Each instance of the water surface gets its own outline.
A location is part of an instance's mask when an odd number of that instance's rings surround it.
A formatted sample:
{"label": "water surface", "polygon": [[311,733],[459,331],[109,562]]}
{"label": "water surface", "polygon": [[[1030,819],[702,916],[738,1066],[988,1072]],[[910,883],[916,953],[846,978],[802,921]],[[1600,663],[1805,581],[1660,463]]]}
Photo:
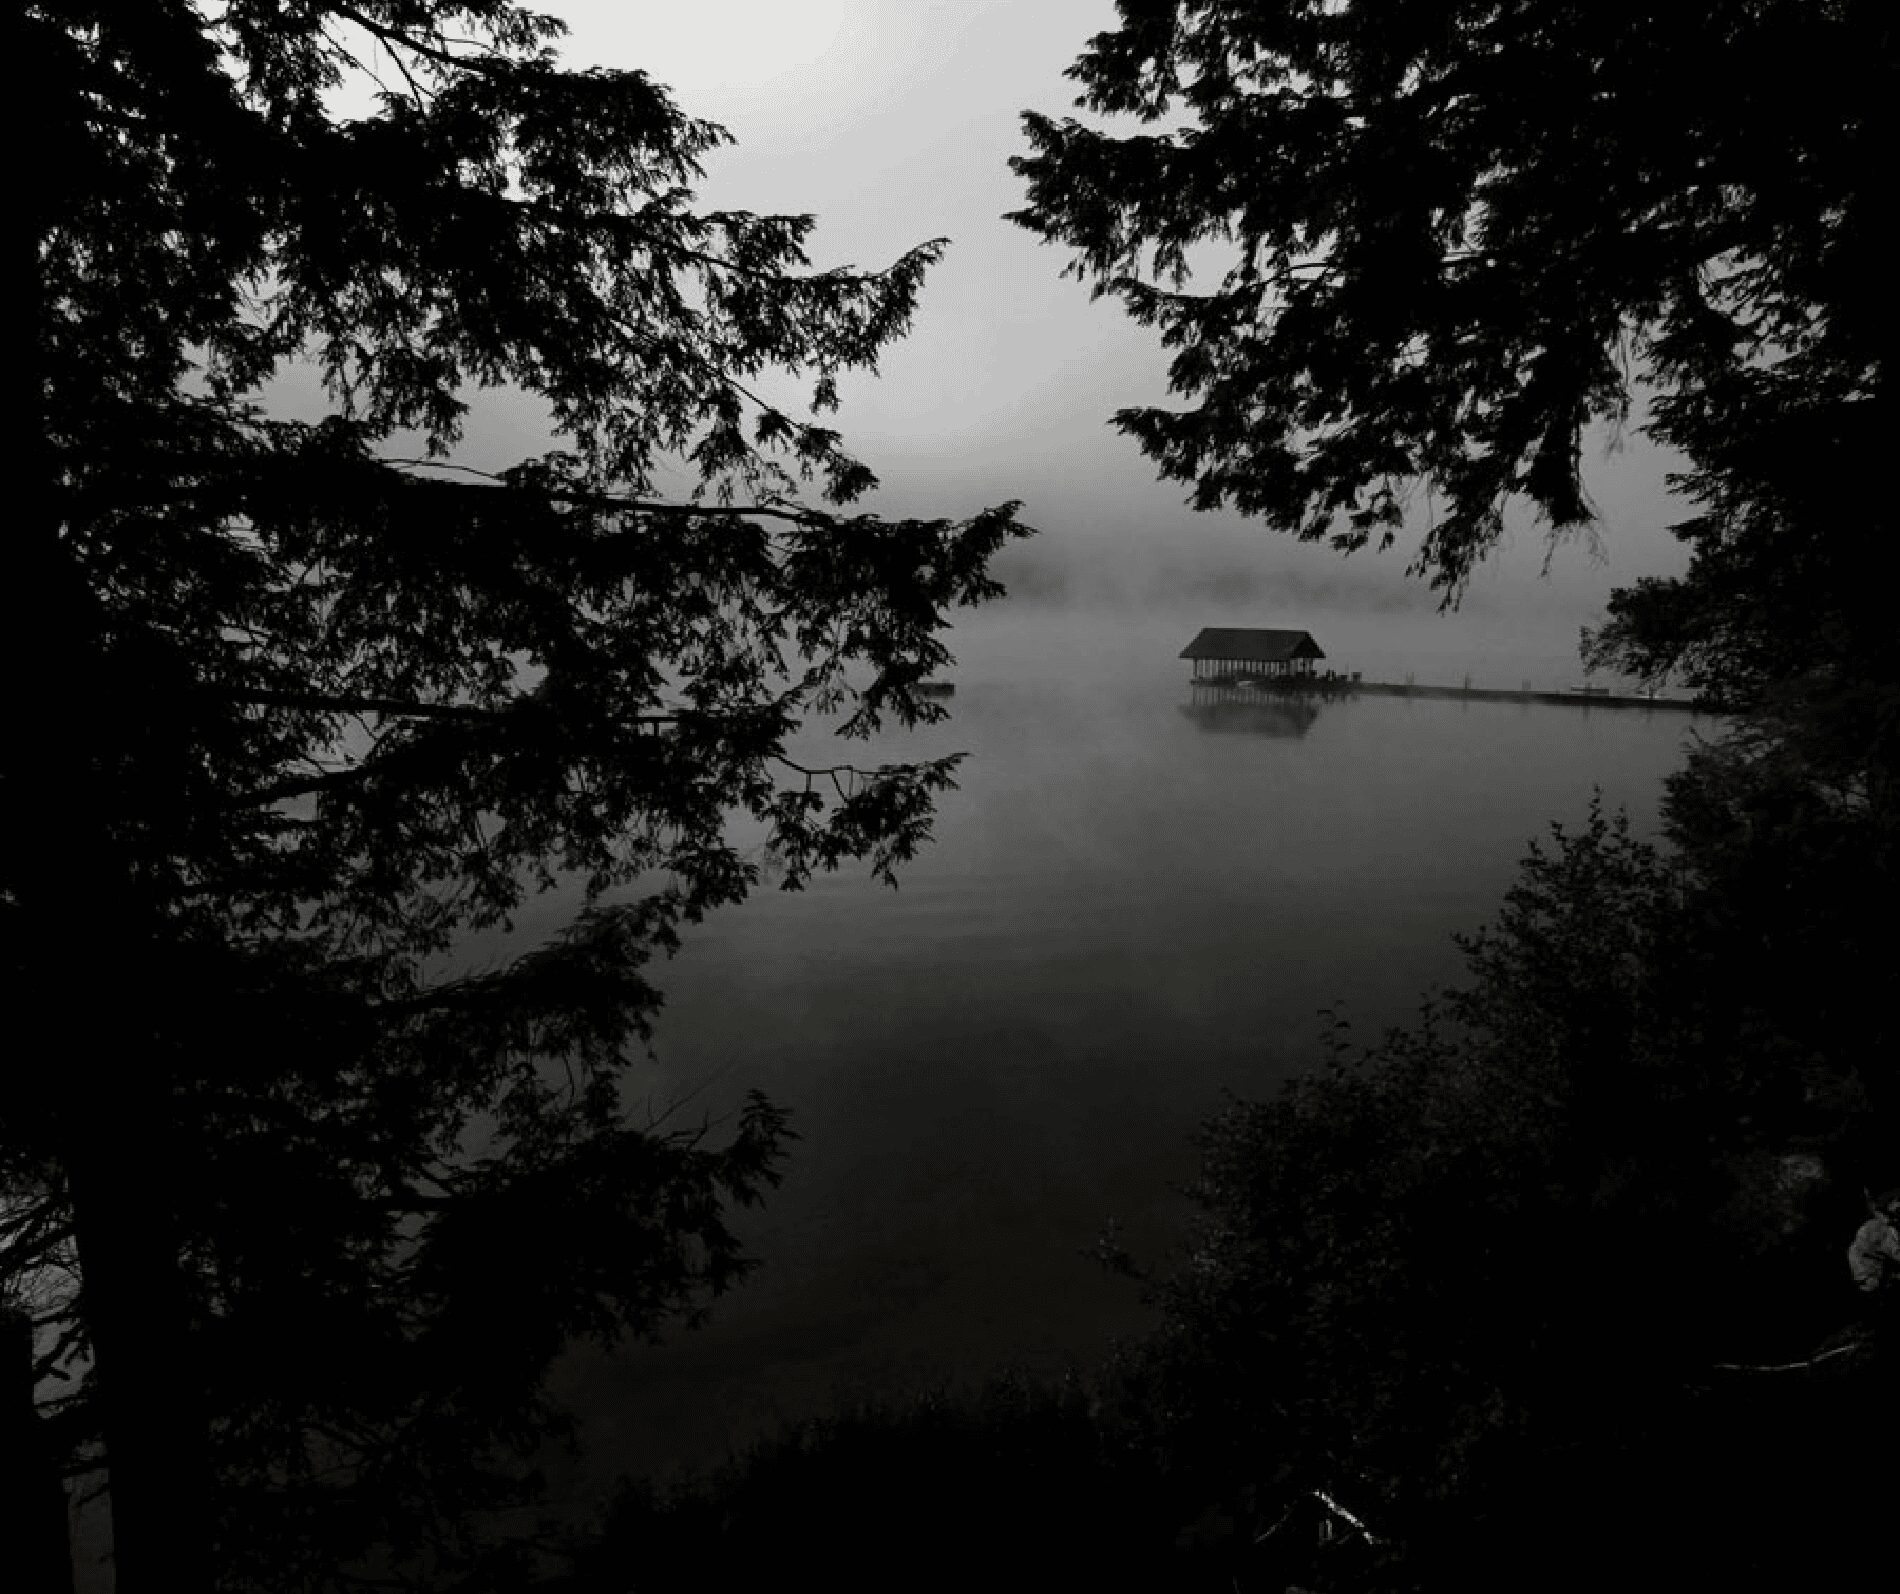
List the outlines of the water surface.
{"label": "water surface", "polygon": [[[766,892],[705,922],[657,977],[668,996],[643,1088],[690,1120],[727,1111],[752,1087],[791,1109],[800,1139],[782,1192],[741,1227],[766,1267],[701,1332],[614,1359],[577,1358],[566,1383],[586,1404],[604,1468],[711,1459],[776,1419],[818,1410],[839,1391],[885,1390],[1012,1361],[1048,1368],[1090,1356],[1146,1320],[1132,1290],[1082,1255],[1110,1216],[1152,1248],[1176,1233],[1192,1128],[1229,1092],[1260,1095],[1315,1056],[1320,1008],[1340,1008],[1368,1031],[1407,1017],[1422,990],[1459,972],[1451,937],[1488,919],[1531,837],[1584,817],[1594,787],[1653,827],[1661,780],[1703,721],[1664,712],[1373,697],[1240,714],[1195,711],[1174,625],[1136,619],[1108,628],[1058,620],[977,628],[963,636],[951,724],[879,741],[870,762],[967,748],[960,789],[942,803],[934,845],[905,869],[896,892],[855,873],[828,876],[801,893]],[[1563,660],[1481,655],[1479,684],[1554,684]],[[801,761],[868,758],[816,726],[795,751]],[[1417,678],[1458,682],[1469,662],[1424,659]]]}

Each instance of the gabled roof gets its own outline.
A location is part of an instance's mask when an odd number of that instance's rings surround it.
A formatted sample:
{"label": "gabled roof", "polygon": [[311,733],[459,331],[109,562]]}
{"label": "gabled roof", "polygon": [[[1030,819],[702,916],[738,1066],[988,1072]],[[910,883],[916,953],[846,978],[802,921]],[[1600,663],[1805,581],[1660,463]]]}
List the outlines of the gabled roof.
{"label": "gabled roof", "polygon": [[1240,628],[1203,628],[1179,656],[1186,659],[1208,659],[1242,661],[1282,661],[1300,658],[1322,658],[1326,656],[1308,632],[1301,630]]}

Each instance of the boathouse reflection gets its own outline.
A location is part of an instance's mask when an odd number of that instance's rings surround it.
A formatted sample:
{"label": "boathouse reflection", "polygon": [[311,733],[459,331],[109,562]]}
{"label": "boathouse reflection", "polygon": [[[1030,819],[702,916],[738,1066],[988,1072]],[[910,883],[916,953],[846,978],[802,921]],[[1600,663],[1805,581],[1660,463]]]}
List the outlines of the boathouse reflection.
{"label": "boathouse reflection", "polygon": [[1272,691],[1249,685],[1196,683],[1191,688],[1191,701],[1180,705],[1180,712],[1204,730],[1275,737],[1304,737],[1319,715],[1324,696],[1314,690]]}

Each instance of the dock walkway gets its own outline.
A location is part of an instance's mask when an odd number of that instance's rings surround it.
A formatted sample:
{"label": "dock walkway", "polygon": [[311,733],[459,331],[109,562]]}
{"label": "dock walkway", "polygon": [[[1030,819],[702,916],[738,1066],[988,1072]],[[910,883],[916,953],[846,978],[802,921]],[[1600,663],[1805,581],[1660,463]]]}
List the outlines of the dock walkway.
{"label": "dock walkway", "polygon": [[1573,707],[1656,710],[1701,714],[1709,712],[1693,698],[1603,691],[1549,690],[1430,685],[1365,681],[1343,675],[1210,680],[1204,678],[1193,683],[1196,696],[1221,701],[1255,701],[1279,695],[1316,696],[1322,699],[1362,694],[1473,701],[1559,704]]}
{"label": "dock walkway", "polygon": [[1692,698],[1642,694],[1589,691],[1535,690],[1365,682],[1347,684],[1348,691],[1384,695],[1454,699],[1564,704],[1569,706],[1674,710],[1695,713],[1707,712]]}

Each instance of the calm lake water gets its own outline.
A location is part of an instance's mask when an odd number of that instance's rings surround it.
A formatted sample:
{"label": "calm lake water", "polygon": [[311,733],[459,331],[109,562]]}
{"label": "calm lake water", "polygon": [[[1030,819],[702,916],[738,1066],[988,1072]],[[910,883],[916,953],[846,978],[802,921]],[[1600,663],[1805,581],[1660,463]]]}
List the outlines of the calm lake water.
{"label": "calm lake water", "polygon": [[[1176,1234],[1183,1207],[1171,1188],[1193,1171],[1189,1135],[1226,1092],[1261,1094],[1317,1055],[1318,1009],[1337,1006],[1368,1032],[1406,1018],[1423,990],[1460,972],[1450,937],[1488,919],[1531,837],[1584,818],[1593,787],[1652,827],[1662,779],[1706,721],[1678,713],[1373,697],[1319,705],[1314,715],[1197,716],[1178,651],[1194,631],[1167,617],[1005,616],[961,633],[951,723],[864,749],[809,735],[800,759],[880,761],[966,748],[972,755],[940,813],[935,842],[892,890],[855,875],[830,876],[800,894],[769,891],[706,922],[657,976],[668,997],[642,1087],[686,1122],[728,1111],[752,1087],[790,1108],[801,1139],[778,1196],[740,1227],[765,1267],[698,1332],[606,1359],[578,1355],[563,1373],[564,1393],[583,1403],[593,1461],[567,1487],[590,1492],[614,1472],[716,1459],[778,1420],[822,1410],[834,1397],[978,1374],[1005,1361],[1052,1370],[1146,1321],[1133,1290],[1082,1255],[1112,1216],[1150,1253]],[[1337,663],[1385,678],[1551,687],[1577,677],[1573,662],[1508,647],[1432,655],[1385,622],[1337,623],[1333,632],[1388,645],[1349,654],[1307,617]]]}

